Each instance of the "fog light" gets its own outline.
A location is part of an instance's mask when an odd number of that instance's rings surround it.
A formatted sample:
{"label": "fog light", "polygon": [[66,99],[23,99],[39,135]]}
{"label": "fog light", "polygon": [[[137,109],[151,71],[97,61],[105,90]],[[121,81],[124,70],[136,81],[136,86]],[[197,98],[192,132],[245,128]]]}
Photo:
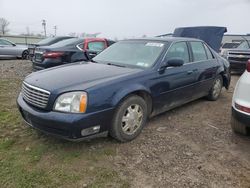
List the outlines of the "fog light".
{"label": "fog light", "polygon": [[99,125],[97,126],[91,127],[86,129],[82,129],[81,131],[81,135],[84,136],[85,136],[97,133],[100,131],[100,126]]}

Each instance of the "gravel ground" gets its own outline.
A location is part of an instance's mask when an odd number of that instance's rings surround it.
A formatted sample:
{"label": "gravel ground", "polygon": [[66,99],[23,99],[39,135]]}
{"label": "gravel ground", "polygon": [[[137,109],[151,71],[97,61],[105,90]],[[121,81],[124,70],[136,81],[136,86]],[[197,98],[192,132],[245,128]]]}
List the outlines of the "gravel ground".
{"label": "gravel ground", "polygon": [[[123,144],[116,144],[115,141],[108,142],[104,139],[98,139],[95,143],[100,141],[100,145],[111,144],[116,148],[116,155],[110,157],[105,163],[111,164],[119,173],[125,179],[129,180],[131,187],[245,187],[250,188],[250,138],[233,134],[230,127],[231,107],[231,100],[234,88],[239,76],[233,75],[232,82],[229,90],[223,90],[221,97],[218,101],[212,102],[201,99],[188,104],[155,117],[151,119],[139,137],[135,140],[131,142]],[[31,70],[31,63],[28,61],[5,60],[0,62],[1,74],[1,78],[14,78],[23,79]]]}

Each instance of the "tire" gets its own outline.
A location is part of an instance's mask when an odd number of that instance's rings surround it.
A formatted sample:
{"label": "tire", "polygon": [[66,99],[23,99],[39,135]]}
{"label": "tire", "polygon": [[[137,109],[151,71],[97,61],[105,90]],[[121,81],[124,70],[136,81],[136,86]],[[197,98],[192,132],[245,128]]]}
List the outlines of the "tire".
{"label": "tire", "polygon": [[233,132],[243,135],[247,135],[248,133],[246,125],[244,125],[244,124],[240,122],[232,116],[231,117],[231,127],[233,131]]}
{"label": "tire", "polygon": [[210,90],[208,96],[207,94],[207,99],[212,101],[216,101],[219,97],[220,96],[223,85],[223,80],[221,75],[218,75],[215,79],[213,83],[212,88]]}
{"label": "tire", "polygon": [[27,59],[29,57],[29,53],[26,49],[25,51],[23,51],[22,55],[22,59]]}
{"label": "tire", "polygon": [[110,132],[110,136],[121,142],[127,142],[132,140],[136,138],[141,132],[146,123],[147,119],[147,105],[144,99],[136,95],[133,95],[128,97],[119,104],[116,110],[113,118],[111,127]]}

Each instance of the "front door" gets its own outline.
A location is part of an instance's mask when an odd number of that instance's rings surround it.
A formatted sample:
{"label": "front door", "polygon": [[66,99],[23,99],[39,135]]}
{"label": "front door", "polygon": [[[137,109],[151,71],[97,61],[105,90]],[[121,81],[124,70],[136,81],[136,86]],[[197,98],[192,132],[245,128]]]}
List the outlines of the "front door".
{"label": "front door", "polygon": [[175,107],[192,100],[194,90],[194,86],[196,81],[197,75],[197,69],[195,64],[190,63],[191,59],[188,47],[186,42],[177,42],[172,45],[169,49],[163,61],[163,62],[167,62],[170,58],[180,58],[184,60],[184,65],[179,67],[169,67],[164,70],[166,71],[159,71],[157,77],[157,84],[155,85],[153,90],[157,92],[158,97],[155,98],[155,104],[156,113],[160,113]]}

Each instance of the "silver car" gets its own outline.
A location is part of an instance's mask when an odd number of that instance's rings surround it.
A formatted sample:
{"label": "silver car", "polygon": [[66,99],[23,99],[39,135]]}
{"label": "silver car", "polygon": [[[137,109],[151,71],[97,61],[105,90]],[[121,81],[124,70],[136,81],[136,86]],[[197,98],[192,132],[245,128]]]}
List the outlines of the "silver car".
{"label": "silver car", "polygon": [[27,46],[23,45],[17,45],[14,43],[6,39],[0,38],[0,58],[20,58],[27,59],[28,55],[29,55],[28,48]]}

